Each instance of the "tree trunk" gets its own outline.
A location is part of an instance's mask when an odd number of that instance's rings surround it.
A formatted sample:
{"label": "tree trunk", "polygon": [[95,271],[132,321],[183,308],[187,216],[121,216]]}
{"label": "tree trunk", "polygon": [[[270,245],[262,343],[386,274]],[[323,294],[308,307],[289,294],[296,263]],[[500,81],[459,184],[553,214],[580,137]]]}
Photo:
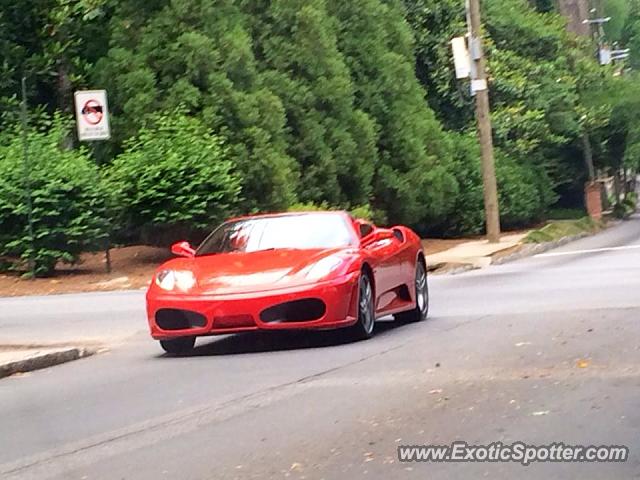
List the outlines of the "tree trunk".
{"label": "tree trunk", "polygon": [[615,200],[614,205],[620,203],[620,176],[619,169],[615,169],[614,172],[614,183],[613,181]]}
{"label": "tree trunk", "polygon": [[590,5],[588,0],[558,0],[558,8],[561,14],[567,18],[567,30],[577,35],[583,36],[587,37],[591,35],[591,26],[583,22],[589,18]]}
{"label": "tree trunk", "polygon": [[62,112],[67,113],[71,113],[72,109],[72,85],[69,76],[66,59],[62,59],[58,64],[57,72],[58,80],[58,109]]}
{"label": "tree trunk", "polygon": [[[72,91],[73,87],[69,77],[69,71],[68,64],[65,58],[64,58],[59,61],[57,70],[58,82],[58,109],[62,112],[69,114],[73,112],[73,98]],[[70,134],[65,137],[63,148],[69,150],[74,147],[74,136]]]}
{"label": "tree trunk", "polygon": [[582,136],[583,149],[584,159],[589,177],[589,181],[592,182],[595,180],[595,170],[593,160],[593,153],[590,138],[588,134],[584,133]]}

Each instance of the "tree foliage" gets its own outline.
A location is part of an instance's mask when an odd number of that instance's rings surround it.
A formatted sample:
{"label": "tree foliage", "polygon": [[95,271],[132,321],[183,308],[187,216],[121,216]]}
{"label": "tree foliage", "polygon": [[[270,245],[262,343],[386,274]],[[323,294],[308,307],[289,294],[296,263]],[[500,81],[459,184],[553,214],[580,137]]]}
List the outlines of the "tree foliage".
{"label": "tree foliage", "polygon": [[150,117],[137,135],[125,142],[124,152],[118,156],[107,170],[108,185],[114,193],[116,203],[122,211],[122,216],[119,220],[120,230],[138,236],[150,243],[174,240],[187,233],[210,228],[233,212],[239,199],[240,189],[240,179],[233,171],[233,165],[228,159],[228,152],[219,138],[213,135],[196,119],[187,116],[178,110],[163,114],[159,113]]}
{"label": "tree foliage", "polygon": [[[559,197],[564,201],[581,201],[586,172],[582,159],[582,137],[586,134],[594,134],[610,121],[610,100],[598,93],[607,89],[612,76],[612,70],[602,68],[596,63],[587,40],[574,37],[566,31],[564,19],[545,3],[522,0],[485,0],[483,11],[497,167],[501,194],[500,199],[503,225],[521,225],[539,219]],[[453,0],[405,0],[407,16],[416,35],[417,74],[429,94],[427,98],[446,127],[463,132],[474,130],[473,101],[465,83],[455,79],[448,40],[466,33],[464,3]],[[468,212],[456,210],[451,228],[468,224],[457,220],[469,217]],[[600,155],[597,159],[601,167],[608,164]]]}
{"label": "tree foliage", "polygon": [[266,86],[258,72],[251,38],[245,27],[246,18],[234,2],[226,0],[214,2],[206,0],[175,0],[171,2],[156,2],[149,7],[121,11],[112,18],[112,38],[108,54],[97,63],[95,79],[111,92],[115,131],[120,133],[117,142],[136,134],[149,114],[185,105],[188,113],[200,119],[211,132],[225,137],[230,156],[241,173],[247,210],[284,208],[296,198],[298,165],[288,153],[285,111],[281,99]]}
{"label": "tree foliage", "polygon": [[344,53],[355,83],[358,106],[374,120],[377,133],[378,167],[374,182],[374,204],[397,222],[409,223],[419,227],[442,222],[451,211],[458,187],[449,169],[452,148],[440,124],[425,100],[425,92],[416,81],[414,72],[413,39],[411,31],[403,21],[403,10],[395,2],[383,3],[372,0],[355,0],[351,2],[335,2],[335,10],[341,26],[340,48]]}
{"label": "tree foliage", "polygon": [[[25,263],[17,266],[24,268],[30,260],[34,260],[34,270],[37,275],[49,275],[58,262],[75,263],[83,251],[94,251],[105,247],[109,228],[108,191],[104,186],[96,166],[85,149],[67,150],[63,145],[69,131],[70,124],[61,117],[57,116],[49,122],[45,122],[36,129],[30,129],[28,136],[28,156],[31,167],[29,175],[25,172],[22,135],[18,126],[13,126],[0,137],[0,255],[21,259]],[[29,231],[27,187],[32,191],[33,239]]]}
{"label": "tree foliage", "polygon": [[116,130],[134,135],[150,111],[183,104],[213,132],[225,137],[232,160],[243,178],[244,210],[282,209],[298,200],[349,207],[370,203],[399,222],[426,224],[449,214],[456,183],[446,169],[448,147],[439,122],[424,101],[425,94],[414,74],[412,34],[406,25],[400,5],[371,0],[365,2],[301,1],[252,2],[177,0],[157,4],[144,17],[137,12],[123,11],[112,19],[112,36],[108,54],[97,64],[96,78],[116,94],[112,98]]}

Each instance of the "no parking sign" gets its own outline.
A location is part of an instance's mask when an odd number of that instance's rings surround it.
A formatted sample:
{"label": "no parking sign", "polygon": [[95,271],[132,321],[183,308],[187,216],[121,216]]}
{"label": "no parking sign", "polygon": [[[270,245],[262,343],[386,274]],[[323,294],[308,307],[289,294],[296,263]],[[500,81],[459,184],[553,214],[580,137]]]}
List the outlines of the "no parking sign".
{"label": "no parking sign", "polygon": [[106,140],[110,138],[110,131],[108,113],[107,96],[105,90],[93,90],[89,91],[78,91],[74,94],[77,125],[78,137],[80,141]]}

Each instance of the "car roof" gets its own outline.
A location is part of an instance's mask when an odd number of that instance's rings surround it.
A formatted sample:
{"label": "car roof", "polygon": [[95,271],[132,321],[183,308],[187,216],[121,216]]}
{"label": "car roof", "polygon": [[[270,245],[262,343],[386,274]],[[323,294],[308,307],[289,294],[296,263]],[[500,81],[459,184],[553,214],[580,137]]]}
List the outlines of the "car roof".
{"label": "car roof", "polygon": [[347,212],[342,210],[319,210],[317,211],[300,211],[286,212],[266,213],[251,215],[242,216],[231,218],[227,221],[249,220],[254,219],[269,218],[273,218],[289,216],[293,216],[316,215],[320,214],[323,215],[338,215],[350,217],[352,216]]}

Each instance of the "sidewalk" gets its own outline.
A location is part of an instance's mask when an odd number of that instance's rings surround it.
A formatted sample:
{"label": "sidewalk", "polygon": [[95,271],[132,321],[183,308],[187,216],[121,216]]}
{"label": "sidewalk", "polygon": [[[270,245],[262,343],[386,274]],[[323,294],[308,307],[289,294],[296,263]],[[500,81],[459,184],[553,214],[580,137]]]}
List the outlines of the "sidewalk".
{"label": "sidewalk", "polygon": [[528,231],[523,233],[502,235],[499,243],[493,244],[488,242],[488,240],[475,240],[463,243],[444,251],[429,255],[427,255],[427,260],[430,270],[440,269],[446,266],[462,266],[476,268],[483,268],[488,266],[492,263],[494,255],[511,250],[521,245],[523,239],[528,235]]}

